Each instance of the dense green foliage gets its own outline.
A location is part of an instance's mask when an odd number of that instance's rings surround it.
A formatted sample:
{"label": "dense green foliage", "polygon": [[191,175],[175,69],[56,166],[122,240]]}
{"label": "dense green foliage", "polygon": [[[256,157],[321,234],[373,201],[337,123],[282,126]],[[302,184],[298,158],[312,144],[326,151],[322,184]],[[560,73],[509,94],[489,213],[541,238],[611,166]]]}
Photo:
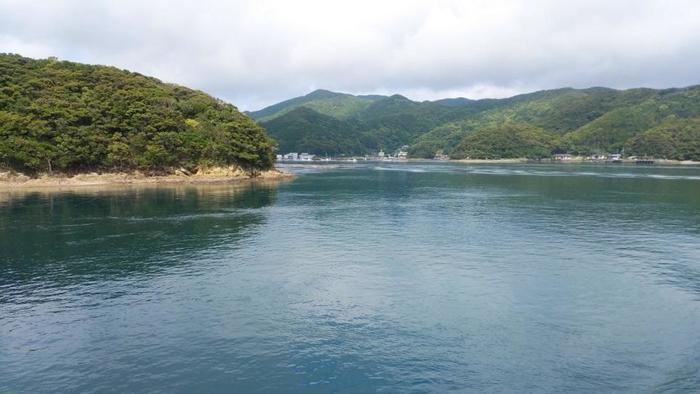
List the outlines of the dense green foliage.
{"label": "dense green foliage", "polygon": [[[443,149],[455,157],[461,156],[454,148],[472,132],[499,125],[510,120],[529,124],[563,137],[552,139],[553,151],[586,154],[620,151],[631,138],[661,123],[670,115],[685,118],[700,116],[700,88],[693,87],[684,89],[655,90],[651,89],[635,89],[620,91],[603,88],[594,88],[581,90],[567,89],[539,92],[506,99],[507,104],[473,114],[446,125],[442,125],[419,137],[411,149],[415,149],[426,146],[433,149]],[[427,152],[417,152],[429,157],[429,149],[422,149]]]}
{"label": "dense green foliage", "polygon": [[649,89],[636,89],[631,92],[640,92],[644,99],[638,103],[615,108],[589,123],[571,133],[564,138],[565,146],[572,152],[582,153],[620,150],[631,138],[656,126],[671,118],[691,118],[700,117],[700,88],[695,87],[686,89],[657,91]]}
{"label": "dense green foliage", "polygon": [[476,159],[526,158],[536,159],[549,157],[556,144],[556,136],[548,133],[541,129],[531,125],[509,121],[499,125],[485,128],[470,134],[462,140],[452,153],[453,158],[461,159],[465,158]]}
{"label": "dense green foliage", "polygon": [[[331,105],[325,105],[324,114],[340,121],[328,132],[339,136],[356,135],[362,152],[391,151],[403,145],[410,145],[409,156],[431,158],[441,150],[455,158],[465,157],[467,144],[470,134],[484,130],[498,139],[504,145],[485,150],[490,153],[501,152],[499,156],[532,152],[511,149],[504,136],[494,130],[514,130],[512,121],[530,130],[539,129],[549,136],[550,153],[563,152],[578,154],[609,153],[617,152],[633,143],[635,137],[660,125],[670,119],[689,119],[700,118],[700,87],[661,90],[647,89],[616,90],[607,88],[573,89],[569,88],[537,92],[504,99],[471,100],[465,99],[447,99],[430,102],[414,102],[401,96],[381,97],[372,96],[374,100],[364,108],[335,114]],[[309,142],[305,150],[314,151],[314,139],[305,138],[305,129],[295,124],[301,120],[297,117],[289,117],[277,107],[275,128],[269,130],[274,138],[284,129],[296,130],[297,136],[288,133],[287,139],[304,138]],[[314,105],[318,106],[324,95],[337,99],[337,94],[323,90],[324,94],[314,93]],[[301,98],[287,101],[303,106]],[[664,151],[652,156],[670,158]],[[692,145],[695,140],[682,139]],[[280,150],[284,151],[288,144],[282,144]]]}
{"label": "dense green foliage", "polygon": [[700,160],[700,118],[692,119],[679,119],[675,117],[671,117],[661,124],[634,137],[627,142],[626,149],[629,154],[645,157],[661,157],[678,160]]}
{"label": "dense green foliage", "polygon": [[[382,149],[391,151],[411,141],[440,124],[452,118],[448,116],[454,112],[450,107],[432,103],[416,103],[402,96],[396,95],[389,97],[368,96],[374,99],[370,104],[348,116],[341,114],[330,115],[322,114],[306,105],[299,105],[290,110],[286,108],[282,110],[270,120],[261,123],[280,144],[279,148],[280,152],[300,151],[313,153],[342,154],[360,154],[376,152]],[[330,148],[327,140],[319,137],[324,133],[339,139],[336,144],[341,150],[336,153]],[[311,126],[317,120],[324,122],[316,127]],[[296,144],[290,142],[295,140],[304,142]],[[333,118],[338,122],[330,122],[328,118]],[[344,146],[350,147],[350,150],[342,150]]]}
{"label": "dense green foliage", "polygon": [[363,154],[364,150],[355,127],[351,122],[341,120],[317,112],[305,107],[298,107],[281,116],[264,123],[265,127],[270,134],[274,135],[279,144],[279,151],[284,152],[303,152],[320,155]]}
{"label": "dense green foliage", "polygon": [[194,168],[204,165],[239,165],[253,170],[272,167],[274,143],[256,123],[232,106],[201,92],[162,82],[156,79],[110,67],[87,65],[51,59],[35,60],[15,55],[0,54],[0,166],[31,172],[58,170],[68,172],[91,170],[136,169],[163,171],[176,167]]}
{"label": "dense green foliage", "polygon": [[297,108],[303,107],[311,109],[322,114],[335,117],[339,119],[346,119],[363,110],[375,101],[382,99],[385,96],[354,96],[349,94],[337,93],[324,90],[317,90],[304,96],[295,98],[278,103],[258,111],[249,112],[248,114],[258,122],[266,122],[283,115]]}

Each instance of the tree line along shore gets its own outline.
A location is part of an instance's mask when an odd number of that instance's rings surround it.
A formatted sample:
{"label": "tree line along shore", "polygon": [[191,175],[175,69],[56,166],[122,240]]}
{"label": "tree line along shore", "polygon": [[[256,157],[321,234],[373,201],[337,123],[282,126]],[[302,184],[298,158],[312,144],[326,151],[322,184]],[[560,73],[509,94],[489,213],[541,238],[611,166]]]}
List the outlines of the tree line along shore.
{"label": "tree line along shore", "polygon": [[273,170],[277,152],[301,151],[319,155],[362,155],[405,147],[409,158],[446,158],[463,161],[530,159],[540,160],[567,153],[575,157],[615,153],[678,163],[700,162],[700,87],[661,90],[647,89],[614,90],[605,88],[549,90],[502,99],[473,100],[456,99],[416,102],[401,96],[358,96],[321,90],[250,113],[242,113],[235,107],[203,92],[113,67],[81,64],[52,58],[38,60],[11,54],[0,54],[0,169],[5,175],[0,180],[46,177],[65,179],[82,174],[134,174],[133,180],[141,177],[195,179],[214,169],[228,168],[232,178],[254,178],[261,175],[282,176]]}
{"label": "tree line along shore", "polygon": [[16,55],[0,54],[0,167],[32,176],[39,174],[74,174],[94,172],[128,172],[139,171],[144,174],[161,175],[173,173],[177,168],[193,174],[201,169],[236,166],[251,175],[274,168],[275,143],[258,124],[233,106],[199,91],[172,84],[164,83],[154,78],[112,67],[88,65],[52,59],[36,60]]}

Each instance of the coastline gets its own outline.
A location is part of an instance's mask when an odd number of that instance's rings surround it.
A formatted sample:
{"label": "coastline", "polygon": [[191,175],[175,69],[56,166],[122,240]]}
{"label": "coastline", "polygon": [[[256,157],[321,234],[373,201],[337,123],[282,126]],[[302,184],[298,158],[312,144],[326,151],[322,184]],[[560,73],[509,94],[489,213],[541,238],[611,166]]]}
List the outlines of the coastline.
{"label": "coastline", "polygon": [[524,158],[514,158],[510,159],[458,159],[456,160],[450,159],[449,162],[471,164],[520,164],[520,163],[524,164],[529,162],[529,160]]}
{"label": "coastline", "polygon": [[[623,159],[623,161],[619,163],[613,163],[607,160],[589,160],[576,158],[567,160],[558,160],[544,159],[540,161],[532,159],[522,158],[515,158],[511,159],[459,159],[455,160],[451,159],[447,162],[470,164],[530,164],[534,163],[557,164],[635,164],[636,160]],[[700,161],[685,160],[653,159],[653,164],[649,165],[668,166],[700,166]]]}
{"label": "coastline", "polygon": [[[657,159],[659,160],[654,160],[654,164],[652,165],[661,165],[682,166],[687,166],[700,165],[700,161],[686,160],[677,160]],[[629,161],[632,162],[634,161]]]}
{"label": "coastline", "polygon": [[261,180],[266,181],[293,179],[294,175],[276,168],[252,174],[239,169],[216,168],[205,171],[201,171],[195,174],[189,174],[179,171],[173,174],[163,175],[147,175],[140,172],[102,173],[86,173],[74,175],[52,175],[44,174],[35,178],[31,178],[26,175],[0,171],[0,192],[29,189],[63,189],[102,186],[147,185],[202,185],[236,183]]}

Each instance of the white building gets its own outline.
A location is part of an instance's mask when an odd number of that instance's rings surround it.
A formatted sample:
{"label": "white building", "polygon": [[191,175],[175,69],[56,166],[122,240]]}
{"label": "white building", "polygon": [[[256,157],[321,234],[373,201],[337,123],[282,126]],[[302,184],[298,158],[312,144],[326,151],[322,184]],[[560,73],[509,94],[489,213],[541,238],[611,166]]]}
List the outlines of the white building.
{"label": "white building", "polygon": [[400,148],[396,150],[395,155],[396,158],[401,159],[407,159],[408,155],[408,150],[409,146],[407,145],[405,145]]}
{"label": "white building", "polygon": [[444,161],[449,160],[449,156],[444,154],[443,150],[439,150],[435,153],[434,160],[440,160]]}
{"label": "white building", "polygon": [[301,153],[298,158],[299,160],[304,161],[310,161],[314,159],[315,155],[314,155],[307,153]]}

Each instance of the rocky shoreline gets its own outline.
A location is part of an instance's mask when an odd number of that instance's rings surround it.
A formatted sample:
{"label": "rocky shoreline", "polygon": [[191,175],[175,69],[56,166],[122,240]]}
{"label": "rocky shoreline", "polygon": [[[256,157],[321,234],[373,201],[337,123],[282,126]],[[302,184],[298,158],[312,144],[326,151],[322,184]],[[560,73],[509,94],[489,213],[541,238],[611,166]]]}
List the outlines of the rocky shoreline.
{"label": "rocky shoreline", "polygon": [[276,169],[252,172],[233,167],[231,168],[212,168],[192,173],[182,170],[177,170],[171,174],[157,175],[151,175],[136,171],[132,172],[86,173],[72,175],[62,174],[41,174],[36,177],[30,177],[26,175],[9,171],[0,171],[0,191],[34,188],[68,188],[94,186],[134,185],[166,185],[189,184],[220,184],[259,180],[280,180],[294,178],[293,174]]}

